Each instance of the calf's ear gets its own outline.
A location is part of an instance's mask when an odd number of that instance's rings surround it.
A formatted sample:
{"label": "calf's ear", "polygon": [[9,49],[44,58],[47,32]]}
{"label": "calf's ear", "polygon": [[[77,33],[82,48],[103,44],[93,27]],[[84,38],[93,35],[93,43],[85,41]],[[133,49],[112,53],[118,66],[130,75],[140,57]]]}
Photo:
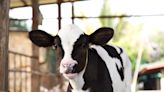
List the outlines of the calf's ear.
{"label": "calf's ear", "polygon": [[104,45],[105,44],[113,37],[114,31],[112,28],[107,27],[103,27],[98,29],[96,31],[90,35],[89,36],[90,43],[98,45]]}
{"label": "calf's ear", "polygon": [[54,43],[54,37],[47,33],[41,30],[34,30],[30,32],[29,33],[29,37],[32,42],[33,43],[38,46],[41,47],[48,47],[53,45]]}

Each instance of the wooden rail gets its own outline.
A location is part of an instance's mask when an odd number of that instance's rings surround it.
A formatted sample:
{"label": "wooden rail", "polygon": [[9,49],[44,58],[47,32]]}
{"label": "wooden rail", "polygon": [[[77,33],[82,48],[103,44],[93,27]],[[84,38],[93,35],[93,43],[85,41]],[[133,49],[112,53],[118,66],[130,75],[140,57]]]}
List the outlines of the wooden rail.
{"label": "wooden rail", "polygon": [[32,56],[19,53],[11,51],[9,51],[9,91],[12,92],[31,92],[31,75],[32,73],[39,74],[38,72],[32,72],[31,69],[31,60],[36,59],[38,58]]}

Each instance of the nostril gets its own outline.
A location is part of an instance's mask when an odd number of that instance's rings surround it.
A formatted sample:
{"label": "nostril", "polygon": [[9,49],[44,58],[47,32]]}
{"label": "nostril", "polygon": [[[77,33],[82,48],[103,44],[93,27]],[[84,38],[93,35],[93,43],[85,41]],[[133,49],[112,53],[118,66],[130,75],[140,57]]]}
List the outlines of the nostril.
{"label": "nostril", "polygon": [[74,63],[63,63],[62,66],[64,70],[64,73],[68,74],[69,73],[75,73],[76,71],[75,66],[77,65]]}
{"label": "nostril", "polygon": [[71,73],[72,73],[73,67],[68,67],[66,71],[65,72],[66,74]]}
{"label": "nostril", "polygon": [[70,64],[69,67],[74,67],[76,65],[74,64]]}
{"label": "nostril", "polygon": [[66,64],[62,64],[63,67],[68,67],[70,65]]}
{"label": "nostril", "polygon": [[77,71],[77,65],[76,63],[73,67],[72,73],[76,73]]}
{"label": "nostril", "polygon": [[62,64],[62,66],[66,68],[70,67],[74,68],[72,67],[76,64]]}

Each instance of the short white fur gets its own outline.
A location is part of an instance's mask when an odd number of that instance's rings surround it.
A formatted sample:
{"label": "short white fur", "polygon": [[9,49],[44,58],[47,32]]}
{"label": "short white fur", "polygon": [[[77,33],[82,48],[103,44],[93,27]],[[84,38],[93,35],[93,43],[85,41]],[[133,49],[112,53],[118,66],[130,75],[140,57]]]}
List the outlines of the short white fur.
{"label": "short white fur", "polygon": [[[129,84],[131,79],[127,79],[127,77],[126,77],[125,77],[124,81],[121,80],[120,75],[119,75],[116,67],[115,64],[118,64],[118,60],[117,58],[113,58],[109,56],[106,50],[100,46],[96,45],[92,45],[91,48],[94,48],[97,52],[99,55],[103,60],[106,64],[112,80],[113,84],[112,87],[113,85],[113,92],[130,92],[130,84]],[[131,72],[130,69],[125,69],[125,74],[126,74],[128,75],[125,76],[130,76],[131,73],[130,72]],[[128,65],[129,66],[130,66],[130,62],[124,59],[123,61],[125,61],[129,63],[127,63]],[[122,55],[123,57],[121,58],[126,58],[126,55]],[[127,67],[127,65],[125,66],[123,67]],[[126,62],[122,62],[124,63]],[[119,65],[120,67],[120,64]],[[131,77],[128,77],[129,78]]]}

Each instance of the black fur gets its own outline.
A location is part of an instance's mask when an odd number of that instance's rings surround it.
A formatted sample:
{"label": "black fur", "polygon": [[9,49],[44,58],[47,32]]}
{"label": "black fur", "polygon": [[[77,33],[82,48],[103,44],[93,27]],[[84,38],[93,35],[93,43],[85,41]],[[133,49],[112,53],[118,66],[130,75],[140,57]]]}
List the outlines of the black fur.
{"label": "black fur", "polygon": [[123,61],[120,55],[120,54],[124,51],[120,48],[121,53],[118,53],[114,47],[112,46],[106,45],[102,47],[108,52],[109,56],[113,57],[111,58],[115,58],[119,59],[119,60],[122,66],[119,70],[117,63],[116,65],[117,69],[117,70],[120,76],[122,81],[124,80],[124,70]]}
{"label": "black fur", "polygon": [[[86,69],[86,70],[83,77],[85,82],[85,83],[82,89],[85,90],[90,89],[90,92],[113,92],[112,82],[109,72],[105,63],[98,54],[96,50],[94,49],[89,49],[88,52],[88,63]],[[69,86],[67,92],[71,92],[71,88],[72,89],[70,85]]]}

